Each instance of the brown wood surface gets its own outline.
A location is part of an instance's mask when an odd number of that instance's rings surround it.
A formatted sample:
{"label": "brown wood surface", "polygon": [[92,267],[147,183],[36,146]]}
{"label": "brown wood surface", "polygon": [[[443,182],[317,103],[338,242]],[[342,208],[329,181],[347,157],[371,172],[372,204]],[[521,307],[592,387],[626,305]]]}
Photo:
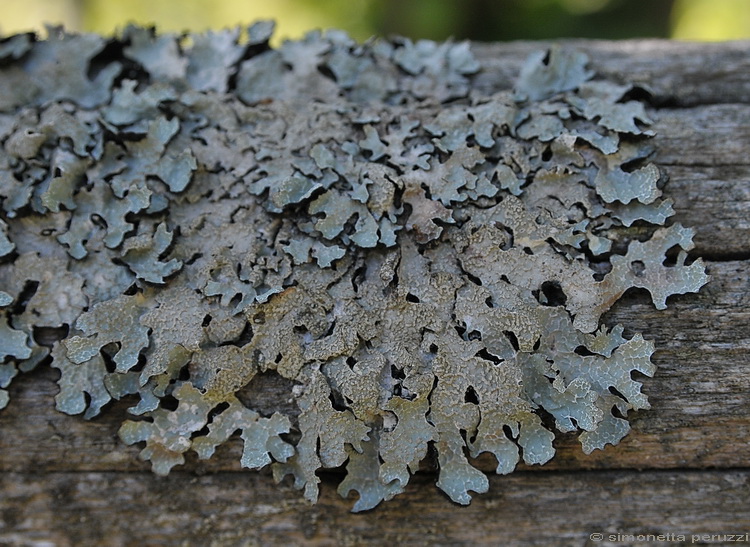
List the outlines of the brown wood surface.
{"label": "brown wood surface", "polygon": [[[454,505],[433,486],[434,478],[424,473],[414,478],[403,494],[369,513],[349,514],[350,503],[337,495],[329,480],[325,480],[319,504],[310,507],[291,487],[274,485],[269,477],[253,473],[222,473],[200,476],[189,473],[174,473],[164,479],[138,473],[107,472],[97,473],[2,474],[0,484],[5,495],[0,500],[0,513],[6,526],[0,530],[0,541],[75,547],[85,544],[121,546],[182,545],[211,546],[236,545],[324,546],[369,544],[389,546],[408,545],[631,545],[635,541],[591,542],[591,534],[683,534],[690,545],[692,534],[745,534],[750,526],[747,505],[750,471],[746,470],[665,472],[590,471],[547,473],[518,472],[505,477],[491,477],[490,493],[477,497],[468,508]],[[729,545],[722,540],[697,544]]]}
{"label": "brown wood surface", "polygon": [[[629,415],[633,432],[619,445],[585,456],[573,435],[557,439],[557,457],[544,467],[522,467],[510,476],[491,476],[490,493],[475,496],[470,507],[455,506],[433,486],[436,477],[429,461],[409,485],[406,493],[365,514],[349,514],[352,500],[343,500],[334,492],[341,475],[324,474],[320,503],[311,507],[287,484],[275,485],[269,474],[239,470],[240,440],[221,447],[213,459],[205,463],[193,457],[166,478],[155,477],[137,457],[140,447],[126,446],[116,437],[119,425],[127,416],[127,403],[114,403],[102,416],[89,422],[54,411],[57,371],[46,368],[18,377],[10,387],[11,403],[0,415],[0,545],[359,545],[363,544],[498,545],[657,545],[627,535],[648,534],[683,534],[689,544],[693,534],[750,534],[750,43],[690,44],[657,41],[569,42],[589,53],[596,71],[622,81],[636,82],[651,94],[657,163],[670,178],[663,191],[675,201],[676,220],[697,229],[694,257],[703,256],[712,280],[698,295],[671,296],[668,310],[656,311],[645,293],[630,291],[603,319],[608,324],[624,323],[627,333],[640,332],[656,343],[656,376],[643,382],[653,408]],[[475,49],[486,70],[476,80],[482,93],[509,86],[526,55],[545,43],[477,44]],[[265,406],[288,405],[284,386],[265,384]],[[732,544],[728,537],[715,537],[697,544]],[[489,457],[478,464],[489,473],[495,466]],[[605,542],[590,540],[592,533],[603,533]]]}

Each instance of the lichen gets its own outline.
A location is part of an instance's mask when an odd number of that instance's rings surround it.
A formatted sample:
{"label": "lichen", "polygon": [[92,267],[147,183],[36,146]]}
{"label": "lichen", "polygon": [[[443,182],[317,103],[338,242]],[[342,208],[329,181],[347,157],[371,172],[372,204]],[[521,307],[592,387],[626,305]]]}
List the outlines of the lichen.
{"label": "lichen", "polygon": [[[630,288],[646,289],[659,310],[671,295],[698,291],[707,281],[702,261],[688,259],[694,231],[667,221],[673,215],[672,200],[662,198],[663,175],[650,159],[650,116],[628,85],[597,79],[584,53],[557,48],[530,56],[513,89],[478,90],[472,79],[482,69],[466,43],[395,40],[357,44],[341,32],[316,33],[271,49],[272,23],[262,22],[251,27],[184,37],[131,26],[111,40],[52,29],[46,42],[24,34],[0,41],[0,284],[1,327],[0,408],[8,403],[9,381],[45,360],[60,371],[57,409],[93,419],[114,399],[129,399],[134,417],[119,428],[124,443],[146,443],[140,455],[161,475],[183,462],[191,450],[204,459],[237,434],[244,444],[241,465],[254,469],[271,466],[278,481],[289,474],[310,502],[318,498],[320,469],[345,467],[340,494],[358,493],[354,511],[366,510],[402,492],[424,458],[433,453],[439,467],[438,487],[462,505],[490,484],[473,460],[485,451],[495,457],[497,474],[511,473],[519,461],[540,465],[553,457],[555,432],[577,432],[585,453],[618,442],[628,433],[627,413],[649,407],[634,372],[651,377],[653,343],[616,325],[602,325],[601,316]],[[269,411],[253,380],[267,372],[286,378],[297,412]]]}

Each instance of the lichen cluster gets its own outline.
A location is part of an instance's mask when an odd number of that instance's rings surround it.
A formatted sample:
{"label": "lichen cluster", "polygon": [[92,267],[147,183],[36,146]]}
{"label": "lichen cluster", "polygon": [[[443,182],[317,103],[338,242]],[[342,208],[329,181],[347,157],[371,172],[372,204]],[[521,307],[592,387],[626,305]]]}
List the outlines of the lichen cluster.
{"label": "lichen cluster", "polygon": [[[377,40],[359,45],[337,31],[270,48],[271,23],[258,23],[247,29],[179,37],[132,26],[115,39],[67,34],[54,28],[45,42],[23,34],[0,41],[0,221],[1,388],[19,372],[47,363],[60,370],[58,410],[92,419],[114,398],[134,401],[119,436],[127,443],[146,443],[140,455],[165,475],[192,450],[205,459],[238,432],[244,442],[243,467],[272,466],[277,479],[290,475],[309,501],[318,498],[318,469],[346,466],[340,493],[358,492],[355,510],[365,510],[400,493],[430,449],[437,455],[440,488],[459,504],[488,489],[488,479],[469,459],[488,451],[496,457],[498,474],[511,472],[520,459],[538,465],[552,458],[554,433],[577,431],[585,453],[619,441],[628,431],[627,412],[649,407],[632,372],[651,376],[653,344],[638,334],[626,339],[623,326],[603,326],[599,318],[632,286],[648,290],[660,310],[669,295],[697,291],[707,280],[701,260],[685,263],[693,232],[677,224],[663,226],[673,213],[670,200],[662,200],[660,171],[649,163],[649,116],[628,85],[597,79],[581,53],[555,49],[530,57],[513,88],[480,94],[471,84],[480,67],[467,44]],[[259,404],[264,394],[247,388],[264,373],[286,378],[296,411],[270,413]],[[0,389],[0,408],[7,403],[7,392]]]}

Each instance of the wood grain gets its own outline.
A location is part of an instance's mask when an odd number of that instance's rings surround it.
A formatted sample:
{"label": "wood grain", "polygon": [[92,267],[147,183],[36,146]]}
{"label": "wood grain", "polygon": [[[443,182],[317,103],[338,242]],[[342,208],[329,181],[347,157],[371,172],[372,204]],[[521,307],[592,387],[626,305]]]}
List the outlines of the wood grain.
{"label": "wood grain", "polygon": [[604,78],[639,85],[652,96],[655,104],[686,107],[732,103],[750,103],[750,42],[744,41],[711,44],[658,40],[634,40],[612,41],[563,39],[552,41],[519,41],[502,44],[473,44],[473,49],[484,70],[475,83],[478,90],[485,92],[512,87],[523,63],[531,53],[554,46],[577,49],[587,54],[595,71]]}
{"label": "wood grain", "polygon": [[[373,511],[361,514],[347,513],[352,500],[342,500],[326,480],[317,506],[302,502],[298,493],[287,486],[273,485],[268,477],[252,474],[240,478],[234,473],[222,473],[198,477],[180,472],[163,479],[140,473],[53,473],[44,475],[0,474],[0,512],[4,525],[0,527],[0,544],[69,546],[192,545],[208,546],[301,545],[322,546],[345,545],[540,545],[595,545],[590,534],[683,534],[690,544],[691,535],[748,533],[750,522],[746,508],[750,471],[692,472],[600,472],[520,473],[492,479],[489,493],[475,496],[470,507],[453,506],[432,484],[435,478],[423,473],[414,478],[405,493]],[[606,545],[634,545],[628,540],[602,543]]]}

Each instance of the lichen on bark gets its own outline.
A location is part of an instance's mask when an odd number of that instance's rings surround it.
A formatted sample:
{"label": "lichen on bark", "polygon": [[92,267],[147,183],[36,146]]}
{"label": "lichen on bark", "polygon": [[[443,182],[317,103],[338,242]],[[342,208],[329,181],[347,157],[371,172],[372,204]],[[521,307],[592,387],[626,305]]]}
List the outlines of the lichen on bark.
{"label": "lichen on bark", "polygon": [[[57,408],[93,419],[113,399],[131,399],[134,418],[123,423],[119,435],[128,444],[146,442],[140,456],[166,475],[191,450],[206,459],[238,433],[244,443],[242,465],[253,469],[271,465],[278,481],[289,474],[310,502],[318,499],[319,469],[345,467],[347,474],[338,491],[360,495],[353,510],[366,510],[401,493],[424,457],[434,453],[440,470],[437,485],[459,504],[488,489],[487,476],[472,464],[485,451],[495,456],[498,473],[510,473],[519,461],[540,465],[553,457],[555,432],[579,431],[585,453],[618,442],[628,433],[627,413],[649,407],[633,371],[651,377],[653,343],[616,325],[603,325],[600,317],[631,287],[646,289],[660,310],[670,295],[696,292],[708,281],[701,260],[689,261],[693,230],[669,222],[672,201],[662,198],[663,176],[650,159],[650,117],[627,83],[600,80],[584,54],[557,48],[531,56],[513,88],[480,92],[472,80],[482,69],[466,43],[377,39],[360,45],[336,30],[269,47],[272,26],[265,21],[248,29],[179,37],[133,26],[112,39],[53,30],[45,42],[24,34],[0,42],[0,201],[0,301],[3,317],[0,407],[8,403],[7,386],[17,373],[49,361],[61,374]],[[287,379],[299,413],[265,412],[243,389],[269,370]]]}

